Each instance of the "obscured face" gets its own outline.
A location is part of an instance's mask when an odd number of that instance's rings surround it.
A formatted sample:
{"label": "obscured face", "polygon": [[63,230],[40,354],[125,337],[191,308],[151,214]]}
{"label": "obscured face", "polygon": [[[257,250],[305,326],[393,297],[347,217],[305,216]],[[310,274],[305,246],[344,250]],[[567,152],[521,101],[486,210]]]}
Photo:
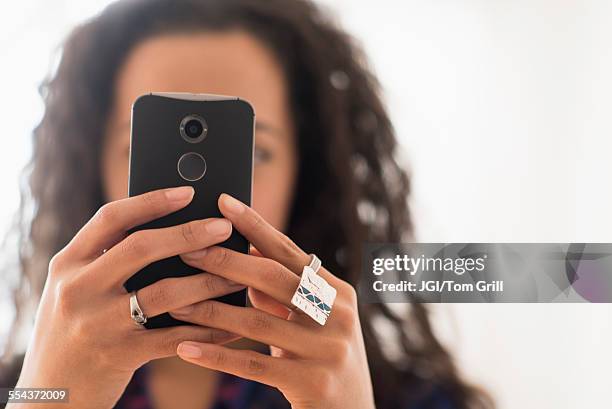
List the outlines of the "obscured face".
{"label": "obscured face", "polygon": [[131,105],[138,96],[150,92],[177,92],[208,93],[238,96],[249,101],[254,107],[257,117],[255,144],[255,165],[253,191],[253,207],[276,228],[283,230],[286,226],[290,208],[297,166],[297,156],[294,130],[289,108],[288,88],[281,68],[271,51],[254,37],[242,31],[162,35],[144,41],[133,50],[120,70],[115,86],[115,97],[107,127],[102,155],[102,170],[106,200],[113,201],[127,196]]}

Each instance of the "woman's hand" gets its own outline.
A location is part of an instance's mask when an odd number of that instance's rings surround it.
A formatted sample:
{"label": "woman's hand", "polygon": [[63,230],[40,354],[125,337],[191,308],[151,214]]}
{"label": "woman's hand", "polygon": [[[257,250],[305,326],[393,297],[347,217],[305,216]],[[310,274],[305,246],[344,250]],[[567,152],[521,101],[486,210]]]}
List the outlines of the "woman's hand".
{"label": "woman's hand", "polygon": [[229,373],[277,387],[295,408],[374,408],[373,393],[357,309],[356,294],[352,286],[336,277],[322,267],[318,274],[337,290],[337,296],[326,324],[322,326],[300,311],[289,309],[292,297],[298,286],[303,267],[310,263],[310,256],[300,249],[287,237],[273,228],[252,209],[227,195],[222,195],[219,201],[220,212],[260,251],[262,256],[247,255],[216,246],[180,256],[186,263],[233,281],[243,283],[249,287],[249,295],[255,308],[233,306],[214,301],[204,301],[170,312],[175,318],[227,331],[271,345],[271,356],[252,351],[231,349],[223,346],[184,341],[178,348],[178,354],[184,360],[209,368]]}
{"label": "woman's hand", "polygon": [[[84,408],[111,408],[121,395],[135,370],[149,360],[175,355],[180,341],[195,340],[206,343],[221,343],[236,339],[234,335],[221,330],[192,326],[147,330],[135,323],[130,316],[129,297],[122,284],[138,270],[155,261],[222,242],[231,234],[231,223],[224,219],[205,219],[167,228],[142,230],[126,235],[129,229],[183,208],[192,200],[193,192],[191,186],[156,191],[106,204],[51,261],[48,276],[37,315],[34,330],[17,387],[48,388],[69,388],[69,407]],[[145,314],[153,316],[199,301],[230,293],[242,288],[222,278],[206,273],[186,277],[164,279],[138,291],[138,300]],[[36,403],[33,408],[52,407]],[[56,405],[65,409],[65,402]],[[28,407],[19,403],[19,408]]]}

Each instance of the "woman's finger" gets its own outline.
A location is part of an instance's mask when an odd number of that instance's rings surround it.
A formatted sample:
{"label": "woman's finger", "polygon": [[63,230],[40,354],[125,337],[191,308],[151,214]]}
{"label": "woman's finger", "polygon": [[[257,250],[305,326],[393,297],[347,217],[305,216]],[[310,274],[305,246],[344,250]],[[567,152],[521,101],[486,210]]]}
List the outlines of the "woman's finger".
{"label": "woman's finger", "polygon": [[252,287],[248,287],[248,295],[252,305],[256,308],[263,311],[267,312],[278,317],[282,319],[288,319],[291,310],[282,304],[266,294]]}
{"label": "woman's finger", "polygon": [[249,250],[249,254],[253,256],[260,257],[264,257],[261,253],[255,246],[251,245],[250,244]]}
{"label": "woman's finger", "polygon": [[180,343],[186,341],[195,341],[203,343],[220,344],[225,344],[240,338],[240,336],[219,329],[211,328],[206,328],[198,326],[183,325],[169,328],[163,328],[143,331],[137,335],[139,346],[130,350],[135,353],[141,354],[141,359],[146,362],[150,360],[168,357],[176,355],[177,348]]}
{"label": "woman's finger", "polygon": [[[251,303],[254,307],[267,312],[283,319],[292,319],[295,321],[300,321],[305,317],[308,321],[310,318],[305,316],[302,312],[292,307],[289,308],[263,292],[258,290],[253,287],[248,287],[248,295]],[[258,257],[264,257],[254,246],[251,246],[249,254]],[[271,347],[272,352],[277,347]]]}
{"label": "woman's finger", "polygon": [[263,311],[249,307],[239,307],[215,301],[203,301],[169,313],[175,318],[203,326],[217,328],[243,336],[266,344],[275,346],[302,356],[315,356],[320,353],[317,349],[324,349],[325,338],[321,337],[319,328],[313,327],[306,327],[293,322],[282,319]]}
{"label": "woman's finger", "polygon": [[226,194],[222,194],[218,202],[221,213],[231,221],[235,228],[243,234],[264,256],[277,261],[287,267],[296,274],[300,276],[304,266],[310,264],[310,257],[296,245],[293,241],[273,227],[251,208],[231,196]]}
{"label": "woman's finger", "polygon": [[139,230],[131,234],[90,264],[92,271],[103,272],[105,282],[113,286],[126,280],[137,271],[154,262],[165,258],[207,247],[224,241],[230,236],[232,228],[231,223],[225,219],[212,218],[203,220],[198,220],[179,225],[164,228]]}
{"label": "woman's finger", "polygon": [[308,376],[299,361],[273,357],[253,351],[233,349],[217,345],[194,342],[183,342],[178,346],[177,353],[181,359],[207,368],[232,374],[247,379],[273,386],[281,389],[304,382],[304,378]]}
{"label": "woman's finger", "polygon": [[[307,254],[288,237],[277,230],[267,222],[254,210],[231,196],[226,194],[222,194],[218,202],[221,213],[230,220],[235,228],[241,233],[260,251],[263,256],[273,259],[285,266],[298,275],[301,275],[304,266],[309,265],[312,258]],[[317,273],[326,280],[333,286],[341,285],[341,280],[322,267]]]}
{"label": "woman's finger", "polygon": [[182,260],[189,265],[260,290],[287,306],[291,305],[291,299],[299,284],[300,278],[282,264],[269,258],[251,256],[219,246],[215,246],[202,250],[181,254]]}
{"label": "woman's finger", "polygon": [[74,237],[67,247],[67,251],[80,259],[89,259],[99,257],[104,249],[109,249],[125,237],[127,230],[176,211],[186,206],[193,199],[194,190],[190,185],[181,187],[157,190],[140,195],[107,203],[99,209],[96,213],[81,229]]}
{"label": "woman's finger", "polygon": [[208,273],[201,273],[189,276],[163,279],[141,289],[137,291],[137,297],[141,308],[146,315],[151,317],[185,306],[206,300],[218,297],[238,291],[245,288],[244,285],[230,281],[216,275]]}

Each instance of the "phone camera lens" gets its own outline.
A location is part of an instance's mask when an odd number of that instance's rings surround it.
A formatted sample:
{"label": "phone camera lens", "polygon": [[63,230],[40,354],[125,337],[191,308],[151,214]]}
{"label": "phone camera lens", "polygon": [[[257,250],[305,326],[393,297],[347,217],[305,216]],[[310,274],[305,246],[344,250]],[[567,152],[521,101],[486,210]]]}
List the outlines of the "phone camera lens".
{"label": "phone camera lens", "polygon": [[192,138],[196,138],[200,136],[203,130],[203,128],[202,124],[198,120],[192,119],[186,125],[186,130],[185,132],[188,137]]}
{"label": "phone camera lens", "polygon": [[204,119],[196,115],[189,115],[182,120],[180,126],[180,131],[181,135],[187,142],[192,143],[196,143],[201,141],[207,136],[208,127]]}

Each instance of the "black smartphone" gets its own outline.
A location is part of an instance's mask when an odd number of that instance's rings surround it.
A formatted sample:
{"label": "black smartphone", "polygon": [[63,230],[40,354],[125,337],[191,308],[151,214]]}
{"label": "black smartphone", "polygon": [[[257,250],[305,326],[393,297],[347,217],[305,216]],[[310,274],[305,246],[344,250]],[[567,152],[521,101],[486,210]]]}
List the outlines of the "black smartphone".
{"label": "black smartphone", "polygon": [[[217,201],[221,193],[227,193],[247,204],[251,205],[255,116],[253,108],[247,101],[234,97],[205,94],[173,93],[150,93],[137,98],[132,107],[129,177],[129,197],[159,189],[187,185],[191,185],[195,191],[192,203],[176,212],[134,228],[130,232],[143,229],[160,228],[185,223],[193,220],[222,216],[218,208]],[[140,289],[164,278],[187,276],[202,272],[184,263],[178,255],[150,264],[128,279],[124,285],[128,292]],[[233,230],[231,236],[219,245],[248,254],[249,243],[238,231]],[[165,313],[154,317],[149,317],[145,327],[156,328],[185,324]],[[242,290],[217,299],[222,302],[242,306],[246,305],[246,290]]]}

